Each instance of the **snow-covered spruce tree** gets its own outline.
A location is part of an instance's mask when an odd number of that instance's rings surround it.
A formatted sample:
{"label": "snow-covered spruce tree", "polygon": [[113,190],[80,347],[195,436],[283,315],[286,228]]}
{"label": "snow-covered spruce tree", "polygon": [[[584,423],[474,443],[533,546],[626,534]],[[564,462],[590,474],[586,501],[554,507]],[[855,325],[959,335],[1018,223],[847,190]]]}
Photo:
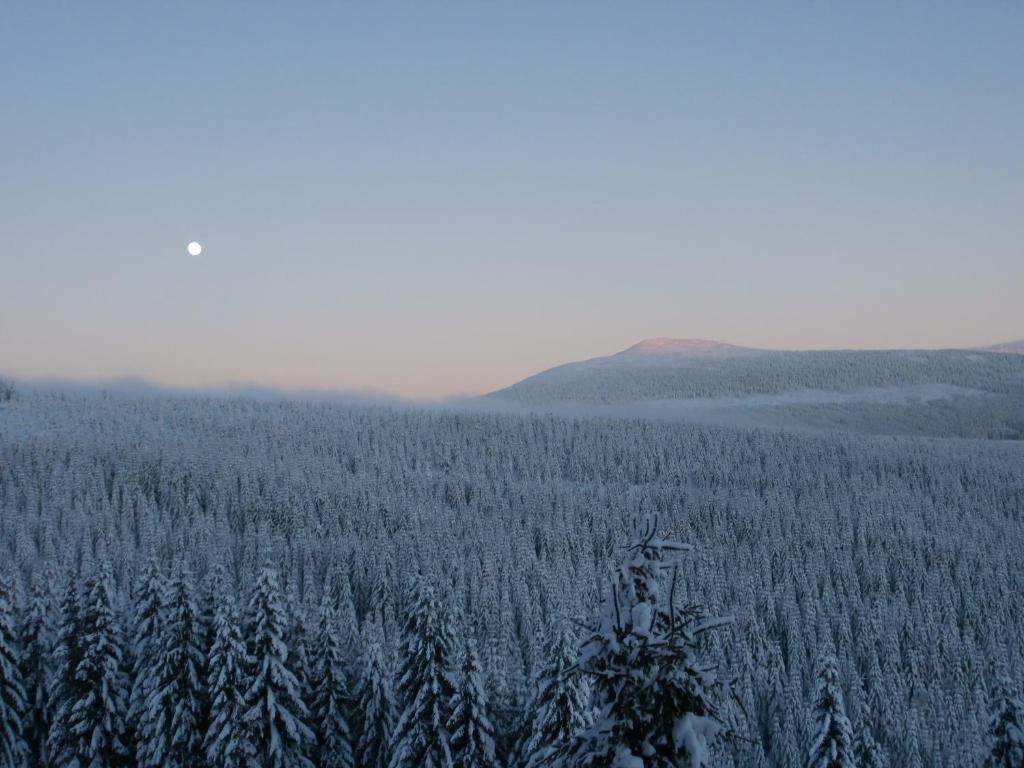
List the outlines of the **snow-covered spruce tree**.
{"label": "snow-covered spruce tree", "polygon": [[163,576],[155,560],[151,559],[144,570],[134,598],[134,611],[130,655],[132,665],[128,709],[129,726],[136,730],[144,717],[148,696],[152,686],[157,655],[160,649],[160,628],[166,584]]}
{"label": "snow-covered spruce tree", "polygon": [[525,706],[528,695],[519,642],[515,629],[519,622],[506,594],[499,600],[493,621],[499,630],[483,648],[484,663],[487,679],[486,689],[489,695],[490,716],[496,730],[496,751],[499,761],[512,762],[521,750],[521,741],[527,726]]}
{"label": "snow-covered spruce tree", "polygon": [[452,706],[452,713],[448,723],[453,761],[456,766],[472,766],[476,768],[497,768],[498,763],[495,757],[494,727],[489,719],[486,693],[483,686],[482,672],[474,641],[470,639],[466,643]]}
{"label": "snow-covered spruce tree", "polygon": [[395,708],[391,686],[391,677],[381,644],[377,638],[370,638],[367,642],[363,656],[362,669],[358,692],[358,710],[362,716],[362,725],[356,751],[359,765],[365,768],[387,768],[390,761],[390,745],[394,726]]}
{"label": "snow-covered spruce tree", "polygon": [[854,764],[857,768],[886,768],[887,764],[881,745],[875,739],[873,733],[873,718],[869,703],[866,699],[861,705],[858,725],[853,744]]}
{"label": "snow-covered spruce tree", "polygon": [[530,729],[522,748],[522,763],[530,768],[544,764],[548,758],[570,743],[574,736],[591,724],[590,687],[586,678],[575,669],[577,646],[575,636],[566,623],[560,623],[553,630],[545,648],[547,663],[538,676],[529,710],[532,714]]}
{"label": "snow-covered spruce tree", "polygon": [[[211,692],[207,684],[210,678],[209,665],[216,636],[216,625],[215,618],[221,599],[227,592],[227,579],[224,567],[217,564],[197,588],[198,625],[199,629],[202,662],[201,675],[204,697],[201,704],[201,717],[199,724],[202,740],[205,744],[205,737],[210,728]],[[205,755],[205,746],[201,747]]]}
{"label": "snow-covered spruce tree", "polygon": [[988,736],[987,753],[984,764],[985,768],[1021,768],[1024,764],[1024,705],[1017,694],[1009,677],[1005,674],[1000,674],[997,679],[992,705],[992,713]]}
{"label": "snow-covered spruce tree", "polygon": [[53,672],[48,689],[52,712],[47,738],[46,749],[51,762],[59,764],[58,758],[70,756],[72,747],[68,728],[71,717],[71,709],[75,701],[82,695],[83,687],[76,678],[76,671],[82,658],[82,631],[77,574],[67,574],[65,588],[61,598],[57,637],[53,647]]}
{"label": "snow-covered spruce tree", "polygon": [[783,726],[785,721],[786,708],[784,683],[782,679],[784,672],[784,663],[781,652],[776,641],[766,645],[757,662],[756,668],[757,688],[757,700],[752,714],[759,737],[759,742],[763,752],[769,759],[777,763],[782,763],[785,730]]}
{"label": "snow-covered spruce tree", "polygon": [[21,625],[19,666],[25,693],[26,704],[23,727],[23,736],[27,751],[27,764],[32,767],[50,764],[46,747],[47,736],[52,718],[52,709],[50,697],[50,681],[52,674],[53,629],[50,616],[52,597],[51,581],[48,574],[40,574],[34,579]]}
{"label": "snow-covered spruce tree", "polygon": [[[298,695],[302,702],[309,708],[313,699],[313,684],[312,680],[314,664],[311,663],[307,625],[309,618],[304,604],[293,589],[285,598],[285,610],[288,617],[288,628],[285,635],[285,642],[288,649],[287,667],[294,675],[298,684]],[[312,720],[308,723],[312,729]]]}
{"label": "snow-covered spruce tree", "polygon": [[228,590],[227,583],[227,577],[224,566],[219,564],[214,567],[204,580],[200,589],[200,596],[197,601],[199,610],[199,620],[202,632],[204,655],[208,658],[211,652],[216,636],[216,616],[221,600]]}
{"label": "snow-covered spruce tree", "polygon": [[313,698],[311,704],[311,721],[316,737],[316,764],[322,768],[353,768],[354,762],[350,730],[345,714],[345,709],[348,696],[344,665],[344,655],[333,598],[329,590],[325,590],[320,608],[314,647]]}
{"label": "snow-covered spruce tree", "polygon": [[398,690],[403,709],[392,738],[391,768],[441,768],[452,764],[450,737],[447,727],[455,692],[452,668],[454,640],[452,624],[447,608],[437,597],[433,589],[420,579],[413,587],[411,604],[403,632]]}
{"label": "snow-covered spruce tree", "polygon": [[247,612],[245,633],[248,641],[251,663],[248,688],[246,692],[244,721],[249,726],[257,764],[269,768],[286,768],[313,766],[307,755],[316,738],[307,724],[308,710],[301,697],[298,680],[288,664],[289,650],[285,641],[288,620],[276,572],[265,566],[260,572]]}
{"label": "snow-covered spruce tree", "polygon": [[819,660],[810,729],[811,737],[808,751],[807,768],[855,768],[852,744],[852,728],[845,711],[844,697],[839,682],[838,662],[832,654],[825,654]]}
{"label": "snow-covered spruce tree", "polygon": [[225,589],[219,594],[213,616],[214,635],[206,669],[208,694],[210,700],[209,723],[203,746],[207,764],[215,768],[241,768],[254,764],[255,748],[252,743],[248,726],[242,721],[245,711],[246,669],[250,668],[250,660],[243,640],[238,609],[233,595]]}
{"label": "snow-covered spruce tree", "polygon": [[153,658],[152,677],[138,729],[136,760],[139,766],[182,768],[193,765],[200,760],[203,735],[200,724],[204,687],[202,677],[203,660],[198,614],[190,578],[187,573],[179,573],[168,586],[159,629],[159,647]]}
{"label": "snow-covered spruce tree", "polygon": [[329,589],[333,597],[335,610],[338,622],[338,631],[343,650],[349,657],[357,646],[358,628],[359,624],[356,613],[350,578],[344,573],[337,570],[329,580],[330,584]]}
{"label": "snow-covered spruce tree", "polygon": [[81,657],[74,674],[77,689],[70,703],[67,725],[67,738],[63,751],[51,756],[55,765],[103,766],[117,766],[128,762],[127,748],[124,742],[127,703],[126,676],[123,667],[123,649],[121,631],[114,608],[114,589],[109,572],[104,565],[87,582],[80,610],[81,634]]}
{"label": "snow-covered spruce tree", "polygon": [[707,766],[716,743],[731,736],[735,729],[729,703],[720,701],[721,686],[712,670],[700,658],[697,636],[727,620],[707,620],[697,605],[676,606],[676,571],[669,560],[690,547],[658,538],[656,519],[634,524],[635,536],[623,563],[615,571],[597,623],[583,646],[577,667],[591,678],[598,711],[596,721],[576,736],[572,743],[545,762],[560,766],[616,768],[670,768]]}
{"label": "snow-covered spruce tree", "polygon": [[22,729],[26,713],[26,700],[19,662],[18,641],[14,609],[13,590],[10,580],[6,575],[0,573],[0,766],[21,766],[25,760],[28,752]]}

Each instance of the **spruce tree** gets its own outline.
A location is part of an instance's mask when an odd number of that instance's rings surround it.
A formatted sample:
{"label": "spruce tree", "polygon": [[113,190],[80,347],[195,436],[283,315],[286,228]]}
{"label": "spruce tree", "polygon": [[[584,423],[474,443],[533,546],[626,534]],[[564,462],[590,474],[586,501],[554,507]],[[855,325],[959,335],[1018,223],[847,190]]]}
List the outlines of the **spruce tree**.
{"label": "spruce tree", "polygon": [[511,763],[521,750],[522,738],[527,727],[526,706],[527,693],[519,643],[515,635],[514,627],[517,622],[511,609],[494,619],[500,631],[484,646],[485,664],[488,678],[486,688],[489,694],[490,718],[496,729],[495,747],[498,758]]}
{"label": "spruce tree", "polygon": [[316,747],[317,765],[323,768],[352,768],[354,764],[350,730],[345,714],[347,699],[347,686],[344,667],[344,653],[338,627],[337,615],[329,591],[325,591],[319,613],[314,655],[315,659],[311,719],[316,735]]}
{"label": "spruce tree", "polygon": [[307,724],[309,713],[300,693],[298,680],[288,664],[289,650],[285,640],[289,624],[276,572],[269,568],[262,568],[247,610],[246,632],[251,660],[248,689],[245,695],[246,712],[243,719],[249,726],[257,763],[266,768],[289,768],[313,765],[307,756],[307,750],[314,744],[315,736]]}
{"label": "spruce tree", "polygon": [[777,644],[773,643],[766,648],[758,667],[759,688],[754,715],[762,750],[769,759],[777,763],[783,763],[787,749],[786,742],[787,731],[784,727],[786,712],[785,687],[782,678],[784,667],[782,656]]}
{"label": "spruce tree", "polygon": [[450,737],[447,726],[451,716],[451,704],[455,695],[455,686],[451,671],[454,641],[451,620],[446,607],[437,597],[433,589],[421,580],[416,583],[412,592],[412,602],[403,632],[398,690],[403,709],[393,735],[390,768],[444,768],[452,764]]}
{"label": "spruce tree", "polygon": [[56,764],[77,764],[81,766],[117,766],[128,762],[128,751],[124,742],[127,705],[126,675],[123,667],[123,647],[120,628],[114,609],[115,602],[112,580],[106,568],[102,568],[86,582],[86,591],[81,608],[81,659],[75,671],[76,694],[70,703],[67,725],[68,736],[63,753],[52,755]]}
{"label": "spruce tree", "polygon": [[451,738],[452,759],[456,766],[473,766],[477,768],[496,768],[494,728],[488,716],[487,698],[483,685],[481,668],[474,641],[470,640],[466,643],[455,695],[452,704],[452,713],[447,725]]}
{"label": "spruce tree", "polygon": [[167,587],[162,574],[155,560],[151,559],[142,576],[134,601],[134,615],[130,651],[131,665],[131,686],[128,707],[130,728],[137,729],[144,718],[147,702],[155,677],[156,659],[160,649],[160,632],[164,598]]}
{"label": "spruce tree", "polygon": [[992,704],[992,712],[988,736],[988,749],[984,764],[985,768],[1021,768],[1024,764],[1024,707],[1010,679],[1004,672],[998,676]]}
{"label": "spruce tree", "polygon": [[201,730],[202,702],[204,698],[202,640],[197,609],[190,578],[187,573],[179,573],[169,585],[159,630],[159,647],[153,658],[152,678],[138,731],[136,758],[139,766],[181,768],[195,764],[200,759],[203,734]]}
{"label": "spruce tree", "polygon": [[545,647],[546,666],[539,672],[530,708],[532,720],[522,751],[522,762],[529,768],[544,764],[549,756],[553,755],[570,743],[575,736],[591,723],[590,688],[586,679],[575,669],[576,651],[575,637],[565,623],[556,626]]}
{"label": "spruce tree", "polygon": [[807,761],[808,768],[854,768],[852,729],[846,714],[843,694],[839,682],[838,664],[834,656],[826,653],[819,661],[812,716],[811,735]]}
{"label": "spruce tree", "polygon": [[220,601],[227,592],[227,579],[223,565],[217,564],[203,581],[197,601],[198,609],[198,621],[202,662],[201,675],[203,682],[203,698],[201,704],[201,717],[198,725],[203,743],[210,727],[210,716],[212,704],[211,692],[207,683],[211,677],[209,667],[216,635],[216,615]]}
{"label": "spruce tree", "polygon": [[68,574],[64,591],[61,598],[57,637],[53,649],[53,673],[49,687],[49,698],[52,710],[52,715],[47,736],[46,749],[50,760],[55,764],[67,763],[71,759],[73,747],[69,730],[72,706],[84,693],[84,685],[76,678],[76,672],[82,659],[82,638],[83,630],[79,601],[78,580],[76,574]]}
{"label": "spruce tree", "polygon": [[24,687],[26,705],[23,730],[23,735],[27,751],[27,763],[30,767],[49,765],[47,737],[52,717],[52,706],[50,696],[50,680],[52,675],[53,629],[50,616],[52,595],[50,578],[46,575],[37,575],[33,583],[21,626],[19,666]]}
{"label": "spruce tree", "polygon": [[334,599],[334,605],[337,616],[339,637],[342,647],[346,654],[351,655],[357,646],[359,624],[355,608],[350,579],[345,573],[338,571],[329,579],[330,585],[328,590]]}
{"label": "spruce tree", "polygon": [[577,667],[590,677],[599,709],[596,721],[582,732],[551,762],[567,766],[671,768],[708,766],[713,745],[733,731],[731,712],[715,698],[720,686],[711,667],[700,660],[698,636],[722,622],[707,620],[696,606],[676,606],[676,571],[669,560],[689,547],[657,537],[655,520],[633,525],[635,535],[623,562],[614,572],[610,589],[597,622],[582,649]]}
{"label": "spruce tree", "polygon": [[854,765],[858,768],[886,768],[887,764],[882,748],[874,737],[872,728],[873,720],[869,702],[865,700],[861,706],[858,727],[853,743]]}
{"label": "spruce tree", "polygon": [[358,694],[358,709],[362,716],[362,723],[356,752],[359,765],[365,768],[387,768],[390,761],[390,745],[394,726],[395,708],[391,686],[391,678],[382,647],[377,639],[369,639],[363,657],[363,665]]}
{"label": "spruce tree", "polygon": [[220,602],[227,591],[227,578],[224,567],[218,564],[214,566],[211,572],[203,582],[198,602],[199,612],[199,623],[201,628],[202,642],[205,657],[209,658],[216,636],[216,616]]}
{"label": "spruce tree", "polygon": [[203,746],[207,764],[214,768],[242,768],[255,764],[255,748],[250,737],[250,730],[242,719],[245,712],[246,670],[252,666],[242,636],[239,614],[234,597],[225,589],[219,593],[213,616],[214,633],[211,650],[206,669],[208,694],[210,702],[209,723]]}
{"label": "spruce tree", "polygon": [[310,708],[313,697],[313,679],[314,664],[310,662],[309,641],[307,634],[307,626],[308,617],[304,605],[297,595],[292,591],[285,602],[285,610],[288,617],[288,629],[284,638],[288,649],[287,667],[294,675],[298,684],[298,697]]}
{"label": "spruce tree", "polygon": [[9,577],[0,573],[0,765],[19,766],[26,760],[28,752],[22,729],[26,714],[26,697],[19,663],[18,640],[14,608],[13,590]]}

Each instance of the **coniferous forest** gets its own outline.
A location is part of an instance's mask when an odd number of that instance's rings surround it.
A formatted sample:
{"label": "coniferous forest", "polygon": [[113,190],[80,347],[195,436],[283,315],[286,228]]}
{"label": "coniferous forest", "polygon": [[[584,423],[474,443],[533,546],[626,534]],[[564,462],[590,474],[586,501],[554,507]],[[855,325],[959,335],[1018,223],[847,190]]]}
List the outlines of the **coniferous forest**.
{"label": "coniferous forest", "polygon": [[1024,659],[1024,446],[1018,441],[855,434],[849,431],[699,425],[632,418],[523,413],[217,396],[56,391],[7,386],[0,409],[0,766],[481,766],[637,766],[1024,766],[1022,663]]}

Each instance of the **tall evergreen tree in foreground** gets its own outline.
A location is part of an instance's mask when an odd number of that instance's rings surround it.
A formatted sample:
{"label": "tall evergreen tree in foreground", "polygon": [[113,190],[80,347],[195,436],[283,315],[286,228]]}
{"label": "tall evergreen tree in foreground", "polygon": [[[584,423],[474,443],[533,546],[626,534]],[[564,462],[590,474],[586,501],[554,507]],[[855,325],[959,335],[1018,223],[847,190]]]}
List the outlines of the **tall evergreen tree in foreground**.
{"label": "tall evergreen tree in foreground", "polygon": [[721,687],[711,668],[700,660],[697,635],[724,622],[705,619],[698,606],[676,606],[676,569],[671,568],[671,558],[690,547],[658,538],[654,519],[634,525],[635,537],[622,564],[615,571],[601,614],[582,650],[577,667],[591,677],[599,710],[597,720],[583,731],[550,762],[566,766],[670,768],[708,766],[714,744],[733,733],[731,711],[715,699]]}
{"label": "tall evergreen tree in foreground", "polygon": [[66,739],[61,752],[52,755],[56,765],[115,766],[127,763],[128,751],[124,742],[127,702],[121,633],[114,608],[114,586],[106,567],[102,567],[87,582],[80,613],[81,641],[81,657],[74,674],[76,687],[67,703]]}
{"label": "tall evergreen tree in foreground", "polygon": [[561,624],[554,629],[545,649],[546,666],[540,671],[529,710],[532,714],[532,722],[522,750],[522,762],[529,768],[544,764],[549,756],[556,753],[570,743],[572,738],[591,723],[590,688],[586,679],[574,667],[576,659],[576,644],[574,636],[566,624]]}
{"label": "tall evergreen tree in foreground", "polygon": [[242,635],[237,605],[233,596],[225,590],[219,594],[213,617],[214,634],[207,666],[207,688],[210,701],[209,724],[203,745],[207,763],[215,768],[241,768],[253,764],[255,752],[248,727],[242,718],[245,712],[246,670],[251,664]]}
{"label": "tall evergreen tree in foreground", "polygon": [[200,724],[202,717],[201,707],[204,695],[202,672],[204,661],[201,645],[202,639],[190,577],[182,572],[170,583],[159,634],[160,642],[150,673],[153,679],[148,692],[140,726],[136,755],[139,766],[181,768],[193,765],[200,759],[203,735]]}
{"label": "tall evergreen tree in foreground", "polygon": [[23,737],[22,728],[26,713],[26,698],[20,670],[14,609],[13,589],[7,576],[0,573],[0,766],[21,766],[27,755],[27,748]]}
{"label": "tall evergreen tree in foreground", "polygon": [[332,604],[331,590],[325,590],[320,610],[314,649],[315,662],[311,716],[317,741],[316,748],[317,764],[323,768],[352,768],[354,764],[350,730],[345,715],[347,692],[344,667],[345,660],[337,623],[337,614]]}
{"label": "tall evergreen tree in foreground", "polygon": [[285,641],[288,620],[276,572],[268,568],[262,568],[248,608],[246,636],[250,644],[251,667],[250,684],[245,696],[246,708],[244,720],[249,726],[257,763],[266,768],[287,768],[313,766],[306,753],[316,738],[307,724],[308,712],[301,696],[298,680],[288,664],[289,650]]}
{"label": "tall evergreen tree in foreground", "polygon": [[432,589],[421,580],[414,586],[410,611],[404,627],[398,688],[403,710],[393,736],[391,768],[441,768],[452,764],[450,736],[447,726],[451,716],[451,704],[455,696],[455,686],[451,671],[454,642],[451,620],[446,608]]}
{"label": "tall evergreen tree in foreground", "polygon": [[390,746],[394,724],[395,708],[391,686],[391,678],[380,642],[375,638],[369,638],[363,656],[363,667],[358,693],[358,710],[362,716],[362,725],[357,747],[358,764],[364,768],[387,768],[390,761]]}
{"label": "tall evergreen tree in foreground", "polygon": [[453,761],[456,766],[472,766],[476,768],[498,768],[495,753],[494,727],[488,718],[486,694],[484,690],[480,664],[474,642],[470,640],[466,643],[450,719],[448,723],[448,730],[451,735],[451,745]]}
{"label": "tall evergreen tree in foreground", "polygon": [[811,740],[809,748],[807,764],[808,768],[855,768],[852,744],[852,728],[846,714],[843,694],[839,682],[838,663],[833,655],[823,655],[819,662],[812,720]]}
{"label": "tall evergreen tree in foreground", "polygon": [[999,674],[992,704],[992,713],[989,731],[989,751],[984,763],[985,768],[1021,768],[1024,764],[1024,707],[1008,676]]}
{"label": "tall evergreen tree in foreground", "polygon": [[47,736],[52,718],[52,709],[49,686],[52,672],[53,630],[50,615],[52,595],[50,577],[46,575],[38,575],[34,580],[21,626],[19,667],[25,692],[25,714],[23,728],[23,736],[27,751],[27,764],[34,767],[47,765],[50,763],[46,746]]}

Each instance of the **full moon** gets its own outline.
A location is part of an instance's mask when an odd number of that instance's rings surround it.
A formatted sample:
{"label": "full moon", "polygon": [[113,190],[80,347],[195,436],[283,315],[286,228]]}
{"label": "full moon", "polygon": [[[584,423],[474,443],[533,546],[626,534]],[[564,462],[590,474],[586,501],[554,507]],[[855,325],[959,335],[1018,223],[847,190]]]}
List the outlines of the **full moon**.
{"label": "full moon", "polygon": [[188,243],[187,248],[188,253],[192,256],[197,256],[201,254],[202,248],[201,244],[195,241],[193,241]]}

